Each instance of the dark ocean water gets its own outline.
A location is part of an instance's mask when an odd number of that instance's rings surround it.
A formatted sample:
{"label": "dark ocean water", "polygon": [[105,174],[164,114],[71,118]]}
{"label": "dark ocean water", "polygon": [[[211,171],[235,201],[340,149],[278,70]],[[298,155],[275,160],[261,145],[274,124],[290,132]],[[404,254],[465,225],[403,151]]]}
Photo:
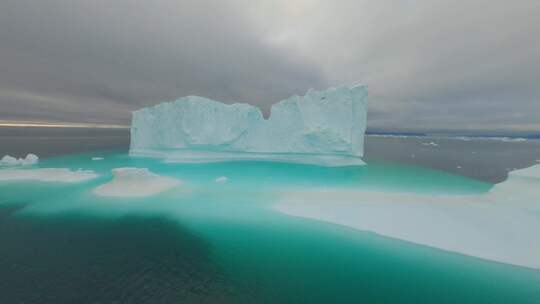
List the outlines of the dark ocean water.
{"label": "dark ocean water", "polygon": [[517,140],[505,138],[458,138],[436,137],[391,137],[369,136],[365,142],[365,160],[383,160],[420,166],[452,173],[491,183],[497,183],[506,179],[509,171],[528,167],[540,163],[540,140]]}
{"label": "dark ocean water", "polygon": [[233,291],[226,281],[220,268],[209,259],[209,246],[202,240],[176,223],[163,218],[127,216],[118,220],[107,220],[102,218],[75,215],[40,218],[25,217],[21,218],[8,216],[20,206],[15,205],[0,209],[0,242],[1,246],[0,261],[0,303],[217,303],[233,303]]}
{"label": "dark ocean water", "polygon": [[0,127],[0,157],[6,154],[17,157],[23,157],[28,153],[33,153],[41,157],[46,157],[100,150],[115,150],[126,151],[129,147],[129,129],[107,129],[85,128],[48,128],[26,127]]}
{"label": "dark ocean water", "polygon": [[[462,139],[411,137],[367,137],[365,161],[374,163],[372,173],[356,173],[349,170],[304,169],[283,165],[247,165],[249,190],[240,196],[234,191],[205,190],[204,181],[224,172],[233,180],[242,178],[240,172],[230,165],[214,165],[199,169],[192,166],[190,181],[201,180],[202,187],[192,199],[169,202],[178,206],[177,215],[168,217],[167,212],[128,212],[113,216],[114,202],[102,202],[98,215],[68,206],[95,202],[86,195],[87,189],[105,181],[107,176],[87,185],[68,187],[38,183],[24,184],[0,184],[0,303],[476,303],[540,303],[540,271],[485,261],[309,220],[295,219],[252,206],[250,196],[259,189],[258,177],[264,171],[292,181],[321,176],[321,183],[327,182],[324,178],[348,180],[366,174],[385,180],[388,174],[388,183],[405,180],[406,187],[425,184],[430,178],[438,186],[485,191],[491,183],[504,180],[509,169],[534,165],[540,158],[540,141],[466,140]],[[34,152],[47,164],[61,167],[67,161],[74,168],[90,163],[94,170],[109,171],[109,166],[145,165],[125,158],[129,143],[129,130],[77,129],[0,128],[0,155],[9,154],[20,157]],[[409,168],[398,164],[421,166],[473,178],[477,181],[420,169],[411,178]],[[106,155],[104,162],[91,162],[89,156]],[[44,214],[21,211],[33,206],[38,210],[47,210]],[[155,168],[167,170],[166,166],[157,164]],[[90,151],[101,151],[82,155],[76,154]],[[184,166],[178,171],[189,170],[190,166]]]}

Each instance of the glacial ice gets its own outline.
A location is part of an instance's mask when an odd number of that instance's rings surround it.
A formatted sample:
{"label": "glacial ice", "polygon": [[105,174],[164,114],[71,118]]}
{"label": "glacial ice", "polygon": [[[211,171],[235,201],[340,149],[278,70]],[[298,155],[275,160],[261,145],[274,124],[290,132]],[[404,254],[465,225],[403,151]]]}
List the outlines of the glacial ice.
{"label": "glacial ice", "polygon": [[95,178],[99,175],[90,170],[79,170],[73,171],[66,168],[50,168],[28,169],[21,168],[13,169],[0,169],[0,181],[34,181],[49,182],[72,183],[81,182]]}
{"label": "glacial ice", "polygon": [[0,161],[0,165],[5,166],[15,166],[19,164],[18,160],[16,158],[9,155],[5,155]]}
{"label": "glacial ice", "polygon": [[265,120],[259,108],[246,104],[237,103],[229,105],[202,97],[190,96],[133,112],[130,151],[130,156],[157,157],[163,158],[168,162],[206,162],[236,160],[259,160],[293,162],[331,166],[362,165],[363,143],[366,124],[367,87],[359,85],[351,87],[346,86],[320,91],[309,90],[304,96],[293,96],[272,106],[269,118]]}
{"label": "glacial ice", "polygon": [[5,155],[1,160],[0,158],[0,166],[16,166],[20,165],[25,166],[34,165],[38,163],[39,161],[39,157],[34,154],[29,153],[31,154],[27,154],[25,158],[21,158],[17,159],[16,158],[9,155]]}
{"label": "glacial ice", "polygon": [[37,155],[33,154],[26,154],[28,155],[24,158],[26,159],[21,159],[19,160],[23,166],[26,165],[34,165],[38,163],[39,161],[39,159]]}
{"label": "glacial ice", "polygon": [[113,175],[113,179],[111,182],[101,185],[94,189],[94,193],[101,196],[122,197],[147,197],[170,189],[180,184],[180,180],[169,177],[165,177],[151,172],[146,168],[140,168],[127,167],[123,168],[117,168],[112,170]]}
{"label": "glacial ice", "polygon": [[531,167],[510,172],[508,180],[495,185],[488,193],[471,195],[433,195],[409,193],[396,193],[327,188],[323,190],[303,191],[294,191],[283,194],[274,207],[279,211],[289,215],[320,220],[411,242],[494,261],[533,268],[540,269],[540,239],[537,233],[540,229],[540,164]]}

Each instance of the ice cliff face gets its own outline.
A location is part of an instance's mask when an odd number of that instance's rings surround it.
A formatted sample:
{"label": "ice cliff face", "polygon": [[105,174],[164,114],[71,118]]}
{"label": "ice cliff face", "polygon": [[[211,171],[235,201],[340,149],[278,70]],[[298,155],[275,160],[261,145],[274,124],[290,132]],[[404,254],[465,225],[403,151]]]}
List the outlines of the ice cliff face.
{"label": "ice cliff face", "polygon": [[308,91],[305,96],[293,96],[272,106],[270,116],[266,121],[258,108],[247,104],[234,104],[228,105],[202,97],[190,96],[133,112],[131,135],[130,155],[164,157],[169,161],[190,162],[199,162],[246,159],[255,159],[309,163],[325,165],[353,165],[362,163],[360,158],[363,154],[363,144],[366,122],[367,86],[361,86],[333,88],[325,91]]}

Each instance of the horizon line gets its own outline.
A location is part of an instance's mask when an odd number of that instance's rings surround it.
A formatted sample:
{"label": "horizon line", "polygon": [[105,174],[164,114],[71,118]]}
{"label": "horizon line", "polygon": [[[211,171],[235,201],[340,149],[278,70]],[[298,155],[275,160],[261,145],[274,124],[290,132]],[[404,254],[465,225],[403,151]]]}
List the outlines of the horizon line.
{"label": "horizon line", "polygon": [[0,120],[0,127],[24,127],[47,128],[81,128],[114,129],[128,129],[132,126],[128,125],[107,124],[93,123],[68,123],[40,122],[14,121],[4,121]]}
{"label": "horizon line", "polygon": [[[26,127],[35,128],[83,128],[106,129],[130,129],[131,125],[108,124],[94,123],[83,123],[61,122],[51,122],[29,121],[0,120],[0,127],[18,127],[22,128]],[[515,134],[526,134],[535,135],[540,134],[540,130],[494,130],[490,131],[486,130],[413,130],[409,129],[395,130],[396,129],[386,130],[375,127],[370,129],[369,126],[366,130],[366,135],[381,133],[408,134],[446,134],[450,133],[457,134],[487,134],[492,135]]]}

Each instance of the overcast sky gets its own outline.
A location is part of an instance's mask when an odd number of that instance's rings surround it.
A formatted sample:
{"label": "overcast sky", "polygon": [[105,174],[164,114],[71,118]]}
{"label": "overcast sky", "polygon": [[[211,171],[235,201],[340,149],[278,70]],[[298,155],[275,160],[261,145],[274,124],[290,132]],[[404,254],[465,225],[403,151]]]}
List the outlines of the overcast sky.
{"label": "overcast sky", "polygon": [[323,89],[331,85],[366,83],[370,89],[369,127],[373,129],[411,131],[425,130],[540,131],[540,0],[424,0],[341,0],[337,1],[309,0],[234,0],[230,1],[164,0],[143,1],[129,0],[0,0],[0,121],[130,124],[131,110],[188,95],[199,95],[229,102],[246,102],[260,106],[266,113],[272,104],[293,94],[301,94],[310,88]]}

